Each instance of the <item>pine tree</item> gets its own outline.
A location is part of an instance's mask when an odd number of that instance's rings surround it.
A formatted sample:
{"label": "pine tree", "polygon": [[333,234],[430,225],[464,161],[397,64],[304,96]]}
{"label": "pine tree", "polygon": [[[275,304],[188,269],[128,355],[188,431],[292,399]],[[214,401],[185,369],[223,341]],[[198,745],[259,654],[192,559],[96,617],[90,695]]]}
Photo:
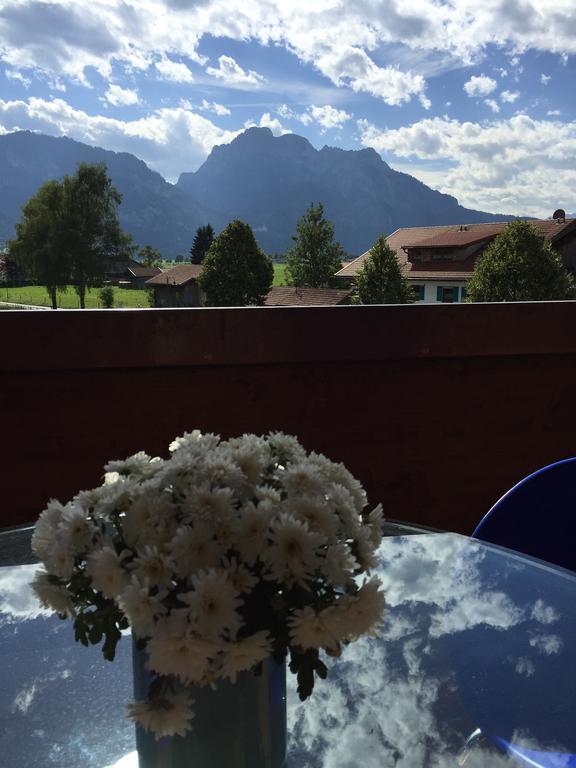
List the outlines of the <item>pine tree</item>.
{"label": "pine tree", "polygon": [[207,224],[206,226],[202,226],[197,228],[191,251],[190,249],[191,259],[191,263],[196,264],[202,264],[206,254],[214,240],[214,231],[211,225]]}
{"label": "pine tree", "polygon": [[381,236],[372,247],[362,269],[356,277],[359,302],[363,304],[392,304],[409,303],[414,301],[414,293],[407,281],[402,275],[398,261],[395,253],[388,244],[385,237]]}
{"label": "pine tree", "polygon": [[286,261],[286,278],[288,285],[317,288],[329,286],[334,274],[341,269],[344,252],[342,246],[337,242],[333,242],[334,230],[333,224],[325,219],[323,213],[323,204],[311,204],[304,215],[297,223],[297,234],[292,237],[294,243],[288,251]]}

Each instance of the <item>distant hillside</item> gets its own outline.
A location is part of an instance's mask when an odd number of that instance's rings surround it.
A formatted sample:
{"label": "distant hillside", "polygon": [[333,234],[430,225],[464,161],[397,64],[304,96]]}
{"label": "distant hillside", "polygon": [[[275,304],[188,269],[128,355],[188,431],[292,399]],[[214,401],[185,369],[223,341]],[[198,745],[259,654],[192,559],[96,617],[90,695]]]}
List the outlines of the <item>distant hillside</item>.
{"label": "distant hillside", "polygon": [[214,213],[210,214],[188,194],[165,181],[159,174],[150,170],[144,162],[127,153],[116,153],[94,147],[66,138],[55,138],[28,132],[17,132],[0,136],[0,241],[13,237],[15,223],[20,219],[22,206],[45,181],[74,173],[79,162],[105,162],[115,187],[123,194],[123,201],[119,209],[119,217],[123,228],[132,234],[137,245],[151,244],[167,256],[188,252],[192,244],[195,229],[210,220],[216,225],[224,225]]}
{"label": "distant hillside", "polygon": [[380,234],[388,234],[399,227],[498,221],[514,218],[462,208],[454,197],[432,190],[412,176],[392,170],[373,149],[350,151],[328,147],[317,150],[304,138],[291,134],[274,137],[269,128],[249,128],[229,144],[215,147],[203,165],[194,173],[182,173],[176,186],[208,206],[220,210],[226,219],[239,218],[251,223],[264,250],[285,252],[297,221],[311,202],[324,202],[326,217],[335,223],[336,236],[348,252],[359,254],[368,248]]}
{"label": "distant hillside", "polygon": [[235,217],[250,223],[261,246],[268,252],[286,253],[297,222],[311,202],[323,202],[326,216],[334,223],[336,237],[350,254],[358,254],[366,250],[380,234],[388,234],[399,227],[484,222],[514,218],[462,208],[454,197],[434,191],[413,177],[390,168],[373,149],[350,151],[327,147],[317,150],[304,138],[290,133],[276,138],[268,128],[251,128],[239,135],[232,143],[214,148],[202,166],[194,173],[182,173],[176,185],[170,184],[133,155],[108,151],[65,138],[55,138],[23,131],[0,136],[0,242],[14,236],[14,224],[20,219],[22,206],[45,181],[74,173],[79,162],[105,162],[114,184],[124,197],[119,212],[121,223],[139,245],[149,244],[159,249],[166,258],[188,253],[197,227],[210,222],[217,231]]}

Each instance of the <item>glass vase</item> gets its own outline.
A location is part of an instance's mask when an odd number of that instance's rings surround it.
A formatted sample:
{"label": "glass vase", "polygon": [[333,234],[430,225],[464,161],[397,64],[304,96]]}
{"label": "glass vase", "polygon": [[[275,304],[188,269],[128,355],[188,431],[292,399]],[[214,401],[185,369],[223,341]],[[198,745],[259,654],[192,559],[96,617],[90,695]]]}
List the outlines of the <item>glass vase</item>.
{"label": "glass vase", "polygon": [[[262,664],[262,674],[257,676],[251,671],[238,674],[236,682],[217,680],[213,687],[188,687],[193,699],[194,716],[191,730],[184,736],[165,737],[158,740],[149,732],[137,726],[136,734],[139,768],[286,768],[286,663],[278,664],[271,658]],[[135,699],[142,699],[146,697],[151,677],[150,672],[145,668],[146,652],[137,650],[133,643],[133,670]]]}

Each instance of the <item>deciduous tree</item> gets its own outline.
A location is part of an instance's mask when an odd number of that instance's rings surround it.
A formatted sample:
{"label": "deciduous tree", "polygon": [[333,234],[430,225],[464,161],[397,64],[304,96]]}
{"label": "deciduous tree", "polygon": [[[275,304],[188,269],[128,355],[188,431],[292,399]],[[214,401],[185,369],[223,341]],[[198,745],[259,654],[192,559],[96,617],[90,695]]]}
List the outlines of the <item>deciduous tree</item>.
{"label": "deciduous tree", "polygon": [[138,256],[139,260],[145,267],[161,267],[162,263],[162,257],[161,252],[149,245],[146,245],[139,249]]}
{"label": "deciduous tree", "polygon": [[534,301],[572,298],[575,294],[574,280],[564,267],[558,254],[533,225],[524,221],[516,221],[509,224],[488,246],[485,251],[477,260],[473,275],[468,284],[467,291],[469,300],[494,302],[511,301]]}
{"label": "deciduous tree", "polygon": [[377,304],[408,303],[414,301],[414,293],[407,281],[402,275],[398,261],[395,253],[388,244],[385,237],[381,236],[371,248],[370,253],[356,279],[359,301],[363,304]]}
{"label": "deciduous tree", "polygon": [[222,231],[214,241],[205,257],[202,271],[197,281],[205,296],[206,306],[239,306],[263,304],[266,295],[270,289],[273,279],[273,266],[271,261],[259,247],[250,226],[246,223],[236,219]]}
{"label": "deciduous tree", "polygon": [[327,287],[335,273],[340,270],[344,256],[343,248],[338,242],[334,242],[334,226],[324,218],[323,205],[320,203],[316,205],[312,204],[297,224],[297,234],[292,237],[294,243],[288,251],[286,259],[286,278],[289,285],[314,288]]}

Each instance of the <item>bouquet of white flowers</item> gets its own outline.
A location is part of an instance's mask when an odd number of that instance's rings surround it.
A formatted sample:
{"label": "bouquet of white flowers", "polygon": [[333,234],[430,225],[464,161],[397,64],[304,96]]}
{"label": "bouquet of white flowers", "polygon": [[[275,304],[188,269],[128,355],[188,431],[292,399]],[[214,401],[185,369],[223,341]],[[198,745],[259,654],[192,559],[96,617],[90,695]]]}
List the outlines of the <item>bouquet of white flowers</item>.
{"label": "bouquet of white flowers", "polygon": [[383,521],[381,506],[366,514],[365,490],[344,466],[315,453],[307,454],[296,439],[277,432],[261,438],[252,434],[222,442],[218,436],[193,431],[170,444],[171,458],[164,460],[141,453],[106,465],[103,486],[82,492],[64,506],[53,499],[38,518],[31,547],[45,565],[34,577],[33,588],[40,601],[63,617],[74,619],[76,639],[86,645],[103,641],[103,656],[112,661],[122,630],[130,627],[139,648],[147,651],[147,665],[154,679],[147,699],[129,704],[130,717],[158,737],[187,732],[193,716],[187,685],[203,686],[223,677],[234,682],[239,672],[256,668],[271,655],[281,663],[290,654],[290,669],[298,675],[298,690],[302,700],[312,693],[315,673],[322,678],[328,673],[319,651],[338,656],[342,645],[376,628],[385,606],[378,579],[358,579],[376,564],[374,553],[380,542]]}

